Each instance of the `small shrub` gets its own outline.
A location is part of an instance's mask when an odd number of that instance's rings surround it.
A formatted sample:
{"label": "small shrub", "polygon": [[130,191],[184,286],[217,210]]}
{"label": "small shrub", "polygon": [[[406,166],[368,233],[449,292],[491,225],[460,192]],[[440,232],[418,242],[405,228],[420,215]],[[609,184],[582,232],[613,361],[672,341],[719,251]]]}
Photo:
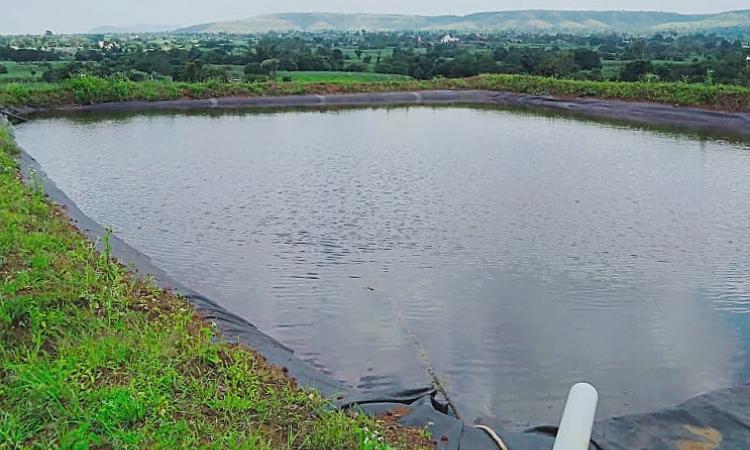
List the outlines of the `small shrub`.
{"label": "small shrub", "polygon": [[72,91],[76,102],[82,104],[92,104],[107,101],[106,95],[108,90],[108,81],[104,79],[91,76],[85,75],[72,78],[66,82],[67,87]]}

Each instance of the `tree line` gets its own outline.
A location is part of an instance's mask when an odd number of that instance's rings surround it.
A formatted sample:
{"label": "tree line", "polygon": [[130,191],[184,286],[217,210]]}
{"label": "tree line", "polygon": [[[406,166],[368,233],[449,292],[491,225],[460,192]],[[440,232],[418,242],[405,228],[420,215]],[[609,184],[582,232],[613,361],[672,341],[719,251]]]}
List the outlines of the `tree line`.
{"label": "tree line", "polygon": [[[221,36],[169,36],[172,45],[167,47],[150,38],[108,38],[104,36],[76,36],[73,44],[49,35],[31,42],[44,48],[13,48],[8,38],[0,41],[0,60],[50,62],[64,60],[67,64],[50,66],[43,74],[44,81],[55,81],[86,73],[102,76],[121,75],[134,80],[163,77],[184,81],[199,81],[216,78],[227,79],[239,76],[231,66],[241,66],[245,79],[262,79],[274,76],[277,71],[367,71],[408,75],[418,79],[465,77],[485,73],[518,73],[591,80],[655,80],[750,85],[750,41],[712,35],[657,34],[646,38],[612,34],[595,35],[506,33],[487,35],[472,33],[457,34],[458,41],[446,45],[440,42],[441,33],[371,33],[363,32],[329,32],[235,37]],[[74,53],[64,54],[54,48],[74,45],[78,47]]]}

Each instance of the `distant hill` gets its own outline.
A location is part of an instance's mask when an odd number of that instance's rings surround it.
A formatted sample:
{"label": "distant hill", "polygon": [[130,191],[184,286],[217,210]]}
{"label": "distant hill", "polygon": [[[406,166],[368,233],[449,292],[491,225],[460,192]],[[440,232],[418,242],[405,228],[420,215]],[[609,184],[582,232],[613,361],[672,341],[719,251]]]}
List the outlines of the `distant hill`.
{"label": "distant hill", "polygon": [[167,32],[176,28],[176,25],[133,25],[129,26],[99,26],[92,29],[87,34],[116,34],[139,33],[162,32]]}
{"label": "distant hill", "polygon": [[430,16],[378,14],[294,13],[269,14],[239,20],[207,23],[174,30],[178,33],[262,33],[272,31],[311,31],[336,30],[401,31],[405,30],[424,31],[446,30],[475,31],[570,32],[633,32],[646,33],[666,31],[693,32],[709,32],[727,30],[750,31],[750,10],[734,11],[712,14],[684,14],[664,12],[634,11],[569,11],[527,10],[476,13],[463,16]]}

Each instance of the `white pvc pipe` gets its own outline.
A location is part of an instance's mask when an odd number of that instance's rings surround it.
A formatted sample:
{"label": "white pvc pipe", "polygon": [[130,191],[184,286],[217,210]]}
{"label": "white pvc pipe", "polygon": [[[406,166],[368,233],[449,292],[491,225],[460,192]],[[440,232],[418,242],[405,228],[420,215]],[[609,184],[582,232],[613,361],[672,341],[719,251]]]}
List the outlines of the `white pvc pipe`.
{"label": "white pvc pipe", "polygon": [[556,438],[554,443],[553,450],[588,450],[589,448],[592,429],[598,401],[598,394],[595,388],[591,385],[587,383],[578,383],[571,388],[564,408]]}

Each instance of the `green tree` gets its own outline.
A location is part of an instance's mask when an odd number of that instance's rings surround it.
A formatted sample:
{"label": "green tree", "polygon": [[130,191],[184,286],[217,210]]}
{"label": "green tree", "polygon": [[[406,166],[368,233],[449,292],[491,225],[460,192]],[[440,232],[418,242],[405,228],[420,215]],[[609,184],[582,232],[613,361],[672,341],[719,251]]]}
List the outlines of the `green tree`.
{"label": "green tree", "polygon": [[621,71],[619,77],[620,81],[638,81],[644,78],[648,74],[653,74],[655,71],[654,65],[650,61],[642,60],[636,60],[625,65]]}
{"label": "green tree", "polygon": [[600,69],[602,67],[601,58],[598,52],[588,49],[583,48],[574,50],[574,60],[576,65],[579,69],[584,70]]}
{"label": "green tree", "polygon": [[207,77],[207,75],[203,68],[203,63],[199,60],[189,60],[191,61],[186,61],[180,72],[177,77],[182,81],[195,82],[200,81],[204,81]]}
{"label": "green tree", "polygon": [[264,74],[260,63],[255,62],[247,64],[244,68],[244,73],[247,75],[259,75]]}
{"label": "green tree", "polygon": [[717,60],[714,66],[713,79],[716,84],[727,84],[750,85],[750,62],[746,61],[740,54],[736,54]]}
{"label": "green tree", "polygon": [[339,68],[343,66],[344,59],[344,55],[342,51],[339,49],[334,49],[331,53],[332,60],[335,67]]}
{"label": "green tree", "polygon": [[567,77],[572,75],[576,69],[576,65],[574,57],[571,53],[566,51],[567,52],[556,52],[550,55],[548,55],[540,62],[535,70],[536,74],[547,76]]}
{"label": "green tree", "polygon": [[279,59],[274,58],[270,58],[261,62],[260,66],[263,72],[268,75],[275,76],[277,70],[279,65]]}

